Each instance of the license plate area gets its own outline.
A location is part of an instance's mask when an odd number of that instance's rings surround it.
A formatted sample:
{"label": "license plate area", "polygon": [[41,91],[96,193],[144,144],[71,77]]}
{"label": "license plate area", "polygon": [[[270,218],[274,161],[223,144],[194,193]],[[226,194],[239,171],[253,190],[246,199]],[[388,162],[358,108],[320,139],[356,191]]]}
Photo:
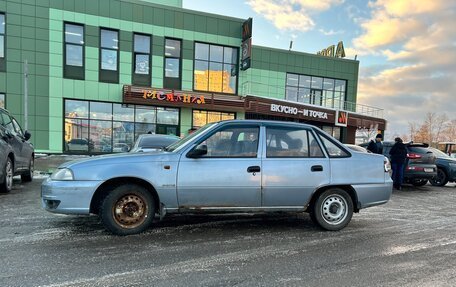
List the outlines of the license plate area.
{"label": "license plate area", "polygon": [[425,173],[426,172],[430,172],[428,173],[433,172],[434,172],[434,169],[432,168],[424,168]]}

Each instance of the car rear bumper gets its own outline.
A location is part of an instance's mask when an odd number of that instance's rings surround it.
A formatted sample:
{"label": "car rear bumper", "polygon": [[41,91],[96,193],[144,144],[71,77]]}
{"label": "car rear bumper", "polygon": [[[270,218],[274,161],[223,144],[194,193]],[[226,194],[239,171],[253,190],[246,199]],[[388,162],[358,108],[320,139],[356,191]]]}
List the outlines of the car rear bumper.
{"label": "car rear bumper", "polygon": [[432,164],[422,164],[420,165],[410,165],[406,167],[404,174],[404,178],[411,179],[430,179],[436,176],[437,174],[437,166]]}
{"label": "car rear bumper", "polygon": [[67,214],[90,214],[90,205],[93,195],[98,187],[101,183],[101,181],[54,181],[49,178],[42,183],[41,190],[42,207],[49,212]]}
{"label": "car rear bumper", "polygon": [[353,187],[357,193],[358,203],[357,205],[358,209],[361,209],[373,206],[384,204],[388,202],[390,198],[392,193],[393,183],[391,179],[387,173],[387,178],[385,178],[385,183],[373,184],[365,184],[353,185]]}

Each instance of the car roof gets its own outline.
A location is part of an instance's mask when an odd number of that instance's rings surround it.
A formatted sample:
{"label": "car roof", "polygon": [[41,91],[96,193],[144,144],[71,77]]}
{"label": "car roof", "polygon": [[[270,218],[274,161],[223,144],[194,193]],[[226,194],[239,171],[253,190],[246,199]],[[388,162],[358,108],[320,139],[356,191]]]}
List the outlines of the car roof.
{"label": "car roof", "polygon": [[314,128],[319,129],[316,126],[309,124],[293,122],[289,122],[270,120],[246,120],[244,119],[240,120],[234,119],[236,120],[227,120],[219,121],[218,124],[235,123],[246,124],[244,125],[253,124],[257,124],[269,126],[275,125],[286,126],[292,126],[301,127]]}

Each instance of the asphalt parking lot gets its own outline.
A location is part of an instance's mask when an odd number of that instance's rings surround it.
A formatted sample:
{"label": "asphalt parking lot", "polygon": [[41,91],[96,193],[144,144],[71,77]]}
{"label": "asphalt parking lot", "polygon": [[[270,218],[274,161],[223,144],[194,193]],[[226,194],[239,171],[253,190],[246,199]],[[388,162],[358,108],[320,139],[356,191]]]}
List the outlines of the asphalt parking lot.
{"label": "asphalt parking lot", "polygon": [[[406,186],[402,191],[394,191],[392,198],[388,204],[364,210],[354,216],[351,222],[344,230],[337,232],[323,231],[314,225],[307,214],[203,216],[175,216],[167,218],[143,234],[125,237],[114,236],[104,230],[96,217],[56,215],[42,210],[40,206],[40,184],[44,176],[39,175],[33,182],[23,184],[16,178],[12,193],[0,195],[0,206],[2,217],[0,224],[0,286],[455,286],[456,272],[456,186],[452,184],[439,188],[428,185],[421,187]],[[36,168],[43,169],[44,164],[38,160]],[[50,169],[57,163],[49,163]]]}

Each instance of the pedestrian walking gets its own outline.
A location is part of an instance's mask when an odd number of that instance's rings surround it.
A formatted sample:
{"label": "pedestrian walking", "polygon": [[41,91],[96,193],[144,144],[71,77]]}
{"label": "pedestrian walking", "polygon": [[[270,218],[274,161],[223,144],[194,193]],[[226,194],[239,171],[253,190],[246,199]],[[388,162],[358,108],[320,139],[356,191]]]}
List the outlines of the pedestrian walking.
{"label": "pedestrian walking", "polygon": [[382,141],[383,137],[382,134],[377,134],[375,140],[371,140],[368,145],[367,150],[371,151],[372,153],[381,154],[383,153],[383,146]]}
{"label": "pedestrian walking", "polygon": [[397,189],[397,190],[401,190],[403,180],[404,168],[407,156],[407,149],[400,137],[396,137],[395,142],[391,149],[389,153],[390,154],[392,170],[393,187]]}

